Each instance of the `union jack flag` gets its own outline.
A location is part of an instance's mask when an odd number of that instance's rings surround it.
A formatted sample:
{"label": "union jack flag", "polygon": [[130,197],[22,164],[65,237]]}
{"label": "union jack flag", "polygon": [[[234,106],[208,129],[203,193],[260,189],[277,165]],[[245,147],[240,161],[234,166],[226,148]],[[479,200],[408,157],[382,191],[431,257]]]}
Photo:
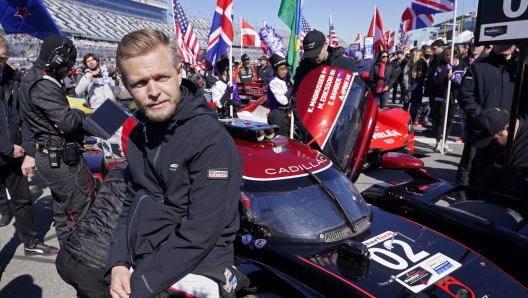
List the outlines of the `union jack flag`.
{"label": "union jack flag", "polygon": [[211,29],[209,35],[209,39],[206,59],[211,65],[215,65],[218,61],[222,59],[222,56],[226,54],[229,48],[233,43],[234,33],[232,17],[233,5],[233,0],[218,0],[214,15]]}
{"label": "union jack flag", "polygon": [[406,32],[413,30],[430,27],[432,27],[434,22],[434,15],[430,14],[421,14],[423,15],[419,15],[412,19],[405,20],[403,23],[403,31]]}
{"label": "union jack flag", "polygon": [[177,42],[181,59],[182,62],[186,62],[194,65],[198,64],[197,60],[199,59],[201,50],[199,46],[198,40],[191,25],[178,0],[173,0],[174,18],[176,37]]}
{"label": "union jack flag", "polygon": [[420,15],[426,14],[430,14],[443,13],[453,11],[454,7],[454,0],[413,0],[404,12],[401,19],[404,21],[413,19]]}
{"label": "union jack flag", "polygon": [[330,20],[329,30],[329,34],[327,38],[329,46],[333,47],[337,47],[339,45],[339,41],[337,35],[337,34],[331,21]]}

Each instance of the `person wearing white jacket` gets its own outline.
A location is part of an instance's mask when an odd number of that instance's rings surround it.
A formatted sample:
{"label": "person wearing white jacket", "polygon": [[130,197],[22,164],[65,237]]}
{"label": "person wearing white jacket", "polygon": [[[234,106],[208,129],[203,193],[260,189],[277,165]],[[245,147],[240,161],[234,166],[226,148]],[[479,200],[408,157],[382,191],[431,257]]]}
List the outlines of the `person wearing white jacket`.
{"label": "person wearing white jacket", "polygon": [[[84,92],[88,91],[89,104],[93,111],[93,112],[103,104],[106,99],[114,100],[115,96],[121,92],[120,86],[116,86],[113,80],[108,77],[108,72],[106,67],[99,67],[99,58],[94,54],[88,53],[83,58],[83,63],[87,68],[86,73],[82,76],[75,89],[75,94],[84,94]],[[106,140],[103,145],[103,149],[105,157],[112,158],[111,144]]]}
{"label": "person wearing white jacket", "polygon": [[289,126],[289,121],[287,111],[290,107],[289,102],[289,98],[292,92],[291,85],[288,74],[289,72],[289,65],[286,58],[276,53],[270,57],[269,61],[273,68],[275,73],[270,80],[267,91],[267,98],[270,111],[268,115],[268,124],[273,125],[277,125],[280,127],[277,133],[279,135],[288,136]]}

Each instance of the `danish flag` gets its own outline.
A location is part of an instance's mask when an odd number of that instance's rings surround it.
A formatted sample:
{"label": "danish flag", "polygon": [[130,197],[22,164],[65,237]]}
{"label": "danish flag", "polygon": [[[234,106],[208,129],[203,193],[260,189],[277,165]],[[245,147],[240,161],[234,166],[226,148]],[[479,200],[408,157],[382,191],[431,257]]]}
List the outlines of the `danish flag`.
{"label": "danish flag", "polygon": [[206,60],[213,65],[221,59],[224,54],[226,54],[229,48],[233,44],[234,34],[232,17],[233,5],[233,0],[218,0],[217,3],[210,32]]}
{"label": "danish flag", "polygon": [[361,33],[360,35],[359,31],[355,40],[354,43],[359,45],[359,49],[360,51],[362,50],[362,46]]}
{"label": "danish flag", "polygon": [[375,9],[375,13],[371,22],[371,24],[368,32],[368,36],[370,37],[374,37],[374,51],[377,55],[381,50],[385,51],[386,50],[386,46],[383,25],[382,20],[379,11],[376,5]]}
{"label": "danish flag", "polygon": [[409,20],[415,19],[418,15],[430,14],[443,13],[453,11],[454,7],[454,0],[413,0],[409,6],[406,9],[403,14],[401,19],[404,21]]}
{"label": "danish flag", "polygon": [[267,52],[266,49],[266,46],[261,42],[259,34],[242,18],[242,46],[251,47],[260,47],[266,55]]}
{"label": "danish flag", "polygon": [[390,52],[394,52],[395,50],[395,36],[396,32],[395,31],[391,31],[388,43],[388,48]]}

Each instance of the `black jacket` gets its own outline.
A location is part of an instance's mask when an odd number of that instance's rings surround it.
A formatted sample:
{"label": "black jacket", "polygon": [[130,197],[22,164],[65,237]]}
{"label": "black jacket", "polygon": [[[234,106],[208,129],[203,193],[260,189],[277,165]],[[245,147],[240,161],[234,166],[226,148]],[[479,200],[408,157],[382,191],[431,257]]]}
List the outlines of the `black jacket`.
{"label": "black jacket", "polygon": [[[328,53],[329,51],[328,59],[321,64],[314,64],[311,60],[307,58],[302,60],[296,71],[294,79],[294,85],[292,91],[292,95],[295,96],[298,89],[304,77],[311,71],[320,66],[329,66],[336,67],[344,69],[353,73],[360,73],[356,65],[355,60],[351,58],[343,57],[336,49],[332,47],[328,47]],[[291,104],[295,106],[295,100],[293,99]]]}
{"label": "black jacket", "polygon": [[402,82],[403,78],[403,71],[409,60],[408,58],[404,57],[401,61],[398,59],[397,58],[392,61],[391,63],[395,70],[397,75],[397,79],[395,79],[399,82]]}
{"label": "black jacket", "polygon": [[76,141],[82,144],[83,138],[83,132],[82,127],[86,118],[82,111],[70,109],[68,101],[61,88],[61,84],[47,73],[41,61],[37,60],[31,70],[26,73],[22,79],[20,85],[20,100],[24,115],[30,130],[39,144],[44,144],[50,137],[60,142],[65,141]]}
{"label": "black jacket", "polygon": [[123,202],[127,189],[127,181],[131,174],[127,171],[128,163],[125,162],[117,165],[108,173],[92,205],[81,222],[79,222],[71,232],[66,236],[63,247],[69,254],[75,257],[86,261],[97,266],[102,269],[105,269],[110,244],[123,206]]}
{"label": "black jacket", "polygon": [[182,79],[180,102],[172,119],[164,123],[149,122],[139,111],[136,116],[140,122],[132,131],[127,144],[128,158],[131,175],[129,186],[135,192],[127,194],[110,249],[106,268],[108,273],[113,266],[127,263],[136,269],[131,277],[132,297],[151,297],[161,292],[189,273],[199,274],[234,265],[233,241],[239,226],[238,204],[242,175],[241,159],[231,137],[217,119],[216,112],[209,107],[201,91],[190,81]]}
{"label": "black jacket", "polygon": [[375,60],[374,59],[364,60],[366,59],[362,59],[356,62],[356,63],[359,73],[360,76],[365,72],[369,73],[372,66],[375,62]]}
{"label": "black jacket", "polygon": [[13,150],[15,144],[21,146],[29,156],[34,156],[35,150],[35,144],[33,135],[29,129],[20,109],[19,96],[20,72],[12,69],[8,64],[3,69],[3,75],[0,81],[0,94],[1,98],[0,103],[0,166],[4,166],[8,164],[10,159],[9,155]]}
{"label": "black jacket", "polygon": [[[388,92],[393,85],[397,78],[397,74],[396,71],[393,66],[389,63],[387,63],[385,67],[385,86],[387,86],[390,88],[384,92]],[[381,63],[377,62],[371,67],[369,75],[368,84],[372,91],[375,92],[380,69],[380,64]]]}
{"label": "black jacket", "polygon": [[436,71],[440,64],[444,62],[445,61],[444,56],[445,56],[443,51],[442,53],[435,55],[433,55],[430,59],[427,77],[427,82],[426,80],[425,85],[424,96],[430,97],[434,97],[436,92],[436,85],[434,82],[434,78]]}
{"label": "black jacket", "polygon": [[259,80],[260,78],[259,82],[265,83],[269,83],[269,82],[271,78],[274,74],[274,71],[271,65],[267,64],[263,67],[257,67],[257,72]]}
{"label": "black jacket", "polygon": [[[470,177],[470,185],[474,185],[477,188],[496,192],[500,192],[500,183],[503,173],[502,169],[505,165],[504,160],[504,156],[505,148],[491,144],[486,147],[478,150],[476,155],[472,162]],[[528,120],[518,117],[520,124],[515,140],[513,141],[510,168],[508,176],[508,183],[505,190],[505,194],[526,200],[526,192],[528,188]],[[492,198],[496,196],[484,193],[479,191],[479,199]]]}
{"label": "black jacket", "polygon": [[[500,108],[510,111],[514,92],[516,71],[518,60],[517,54],[514,52],[508,62],[503,55],[497,55],[491,52],[489,56],[479,61],[472,64],[468,69],[459,89],[458,100],[461,107],[466,113],[471,123],[475,117],[484,110],[491,108]],[[523,100],[520,101],[519,114],[524,117],[528,112],[528,101],[525,99],[528,94],[528,84],[524,83],[521,92]],[[523,76],[528,77],[528,68]]]}

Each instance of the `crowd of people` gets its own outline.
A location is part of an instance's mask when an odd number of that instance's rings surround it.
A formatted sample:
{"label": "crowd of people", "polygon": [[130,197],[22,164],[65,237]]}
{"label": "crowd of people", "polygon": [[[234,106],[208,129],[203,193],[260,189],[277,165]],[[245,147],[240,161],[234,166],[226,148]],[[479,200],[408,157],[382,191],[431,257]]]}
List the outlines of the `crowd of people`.
{"label": "crowd of people", "polygon": [[[82,57],[82,65],[76,65],[77,49],[68,37],[52,34],[43,41],[37,60],[24,76],[7,64],[9,45],[7,39],[0,36],[1,110],[8,123],[0,126],[0,226],[8,225],[12,220],[11,207],[16,221],[16,229],[27,255],[57,256],[56,267],[61,278],[77,290],[77,297],[171,297],[192,289],[195,296],[234,297],[234,292],[248,286],[247,278],[234,267],[233,241],[239,226],[238,202],[242,175],[242,163],[233,140],[218,121],[219,117],[237,116],[236,110],[242,106],[237,84],[262,83],[267,85],[268,124],[279,125],[278,135],[289,135],[291,114],[297,119],[297,93],[304,78],[322,64],[361,74],[381,109],[399,102],[410,114],[415,126],[429,126],[437,144],[435,151],[450,150],[446,143],[457,111],[463,124],[461,143],[465,143],[455,183],[498,192],[496,180],[500,178],[509,126],[509,111],[512,101],[518,57],[515,45],[498,45],[488,49],[479,44],[459,45],[453,50],[440,39],[427,46],[405,53],[380,51],[375,59],[365,60],[360,51],[347,58],[342,49],[329,46],[324,33],[315,30],[307,33],[303,41],[304,53],[292,79],[287,58],[280,53],[260,57],[258,63],[252,64],[247,55],[241,55],[240,63],[230,70],[230,59],[225,58],[216,63],[214,71],[179,62],[177,44],[162,32],[154,29],[143,29],[127,34],[119,44],[115,57],[116,69],[108,69],[95,54],[89,53]],[[85,113],[69,106],[67,96],[84,97],[94,112],[107,100],[115,101],[130,112],[132,101],[138,106],[135,115],[138,124],[129,135],[126,152],[120,147],[129,162],[118,165],[109,174],[96,195],[93,178],[79,149],[83,146]],[[38,238],[34,224],[28,177],[37,168],[54,198],[54,220],[60,248],[47,245]],[[521,102],[515,130],[512,171],[506,194],[521,197],[526,185],[526,147],[528,103]],[[102,147],[105,157],[112,158],[111,144],[103,140]],[[310,136],[298,122],[300,141],[307,142]],[[178,267],[166,260],[178,255]],[[8,202],[6,188],[12,198]],[[226,107],[233,107],[233,115]]]}

